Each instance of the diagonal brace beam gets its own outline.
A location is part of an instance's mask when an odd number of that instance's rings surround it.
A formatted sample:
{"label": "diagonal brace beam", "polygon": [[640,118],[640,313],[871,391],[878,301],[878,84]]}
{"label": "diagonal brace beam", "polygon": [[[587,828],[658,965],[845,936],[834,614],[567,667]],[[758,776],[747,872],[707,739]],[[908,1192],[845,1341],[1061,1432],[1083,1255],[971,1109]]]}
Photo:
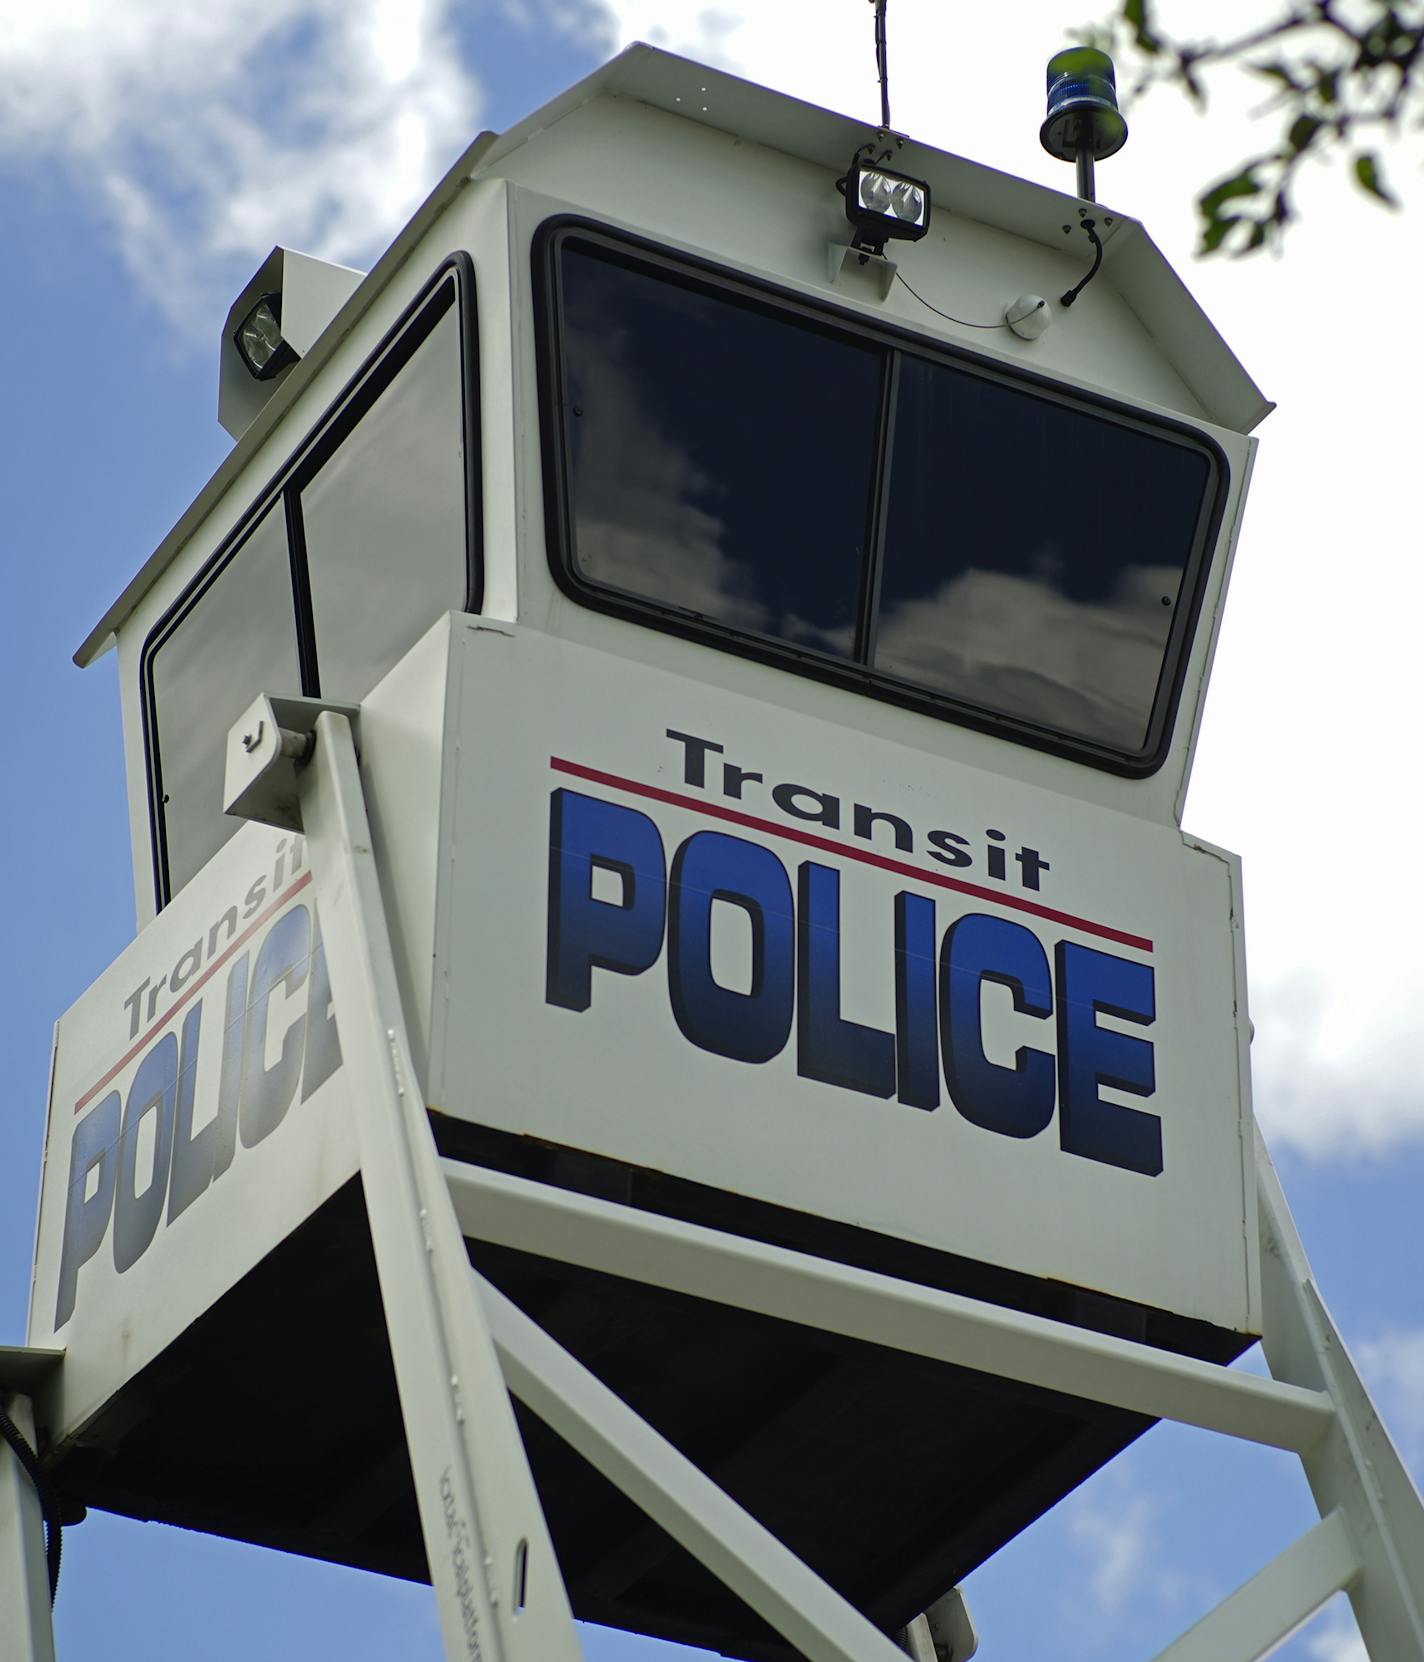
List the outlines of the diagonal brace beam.
{"label": "diagonal brace beam", "polygon": [[1153,1662],[1256,1662],[1310,1617],[1333,1595],[1350,1587],[1359,1575],[1359,1560],[1347,1527],[1339,1512],[1331,1513],[1216,1607],[1180,1639],[1161,1652]]}
{"label": "diagonal brace beam", "polygon": [[465,1247],[439,1169],[424,1099],[415,1074],[351,730],[346,716],[327,709],[316,718],[316,749],[299,779],[300,809],[315,881],[344,1072],[356,1127],[362,1181],[430,1570],[449,1662],[575,1662],[582,1656],[564,1587],[497,1359],[470,1281]]}
{"label": "diagonal brace beam", "polygon": [[905,1662],[904,1652],[502,1293],[472,1271],[510,1390],[750,1606],[810,1662]]}

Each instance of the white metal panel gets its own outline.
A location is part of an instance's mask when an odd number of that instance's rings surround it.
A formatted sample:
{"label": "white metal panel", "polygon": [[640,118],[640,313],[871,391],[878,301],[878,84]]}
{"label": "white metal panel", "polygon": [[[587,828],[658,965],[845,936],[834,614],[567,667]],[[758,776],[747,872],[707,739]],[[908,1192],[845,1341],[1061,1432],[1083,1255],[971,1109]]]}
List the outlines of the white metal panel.
{"label": "white metal panel", "polygon": [[315,911],[302,839],[247,824],[60,1020],[46,1145],[28,1343],[66,1347],[46,1416],[58,1439],[72,1434],[121,1386],[237,1282],[354,1172],[356,1160],[325,980],[312,948]]}
{"label": "white metal panel", "polygon": [[[699,250],[731,267],[808,289],[823,300],[953,343],[988,357],[1207,421],[1211,414],[1105,273],[1071,311],[1057,306],[1058,297],[1086,274],[1094,254],[1085,234],[1061,231],[1078,216],[1051,192],[1043,192],[1040,241],[957,213],[936,194],[928,235],[893,255],[904,277],[930,304],[967,321],[964,325],[936,315],[897,281],[882,302],[865,289],[830,284],[826,254],[828,242],[849,243],[851,232],[835,182],[850,160],[852,142],[831,166],[754,144],[646,106],[598,99],[537,136],[500,166],[513,185],[562,199],[584,214],[610,219],[653,238]],[[1054,325],[1036,341],[1024,341],[1008,328],[974,328],[1001,323],[1005,307],[1026,291],[1050,298]],[[913,144],[896,158],[896,166],[916,175],[943,157]]]}
{"label": "white metal panel", "polygon": [[[874,133],[872,122],[836,113],[640,43],[493,141],[476,165],[512,178],[523,164],[518,155],[566,123],[574,124],[591,108],[616,107],[622,116],[633,102],[748,149],[792,157],[822,171],[843,168],[855,146]],[[1114,243],[1145,243],[1145,260],[1134,251],[1110,281],[1121,283],[1134,311],[1202,401],[1212,420],[1249,432],[1272,408],[1156,248],[1140,234],[1141,226],[1109,205],[1099,207],[1109,266],[1116,262]],[[959,227],[996,228],[1013,239],[1059,248],[1063,221],[1073,221],[1081,204],[1077,197],[914,142],[911,136],[899,157],[906,170],[929,179],[934,197]],[[688,188],[686,202],[699,202],[699,192]]]}
{"label": "white metal panel", "polygon": [[[690,678],[679,678],[535,634],[495,635],[456,623],[460,712],[447,737],[447,811],[460,825],[460,856],[443,867],[440,979],[450,1010],[432,1032],[430,1100],[443,1111],[1008,1267],[1249,1331],[1257,1307],[1243,1195],[1243,1110],[1238,1073],[1230,862],[1185,845],[1180,834],[916,752]],[[890,1035],[897,1031],[894,905],[900,892],[934,905],[936,946],[950,922],[971,912],[1014,926],[1017,943],[1152,968],[1156,1020],[1135,1025],[1100,1013],[1094,1025],[1151,1042],[1156,1090],[1142,1098],[1101,1086],[1101,1100],[1160,1119],[1162,1170],[1155,1176],[1064,1149],[1062,1109],[1038,1135],[1008,1135],[970,1120],[939,1078],[933,1111],[825,1080],[825,1026],[808,1027],[806,952],[840,976],[840,1018]],[[556,792],[610,804],[619,831],[653,825],[666,871],[692,834],[713,832],[778,864],[793,895],[803,862],[827,869],[817,910],[799,902],[797,1018],[781,1049],[762,1062],[733,1059],[685,991],[676,995],[661,914],[629,974],[592,967],[584,1010],[551,993],[551,806]],[[1066,1054],[1050,1019],[1015,1011],[1008,986],[982,989],[983,1052],[991,1065],[1012,1070],[1019,1046],[1054,1055],[1061,1086]],[[749,929],[738,905],[722,906],[713,925],[712,977],[733,993],[753,991]],[[606,875],[577,903],[589,928],[602,930],[630,895]],[[892,847],[888,820],[855,831],[853,803],[899,817],[912,834],[912,850]],[[699,785],[671,729],[719,744]],[[966,837],[969,867],[935,864],[932,829]],[[721,789],[723,762],[764,775],[737,799]],[[1011,855],[1032,848],[1050,863],[1035,891]],[[1008,880],[994,877],[984,831],[1004,831]],[[811,931],[834,929],[823,899],[839,881],[839,944]],[[773,800],[773,784],[803,787]],[[619,954],[593,946],[593,963]]]}

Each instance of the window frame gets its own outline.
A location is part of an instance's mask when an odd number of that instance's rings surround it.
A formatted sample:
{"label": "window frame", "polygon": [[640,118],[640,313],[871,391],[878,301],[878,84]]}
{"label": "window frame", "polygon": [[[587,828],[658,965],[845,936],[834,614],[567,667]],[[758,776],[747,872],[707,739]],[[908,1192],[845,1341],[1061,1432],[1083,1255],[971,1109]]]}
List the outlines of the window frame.
{"label": "window frame", "polygon": [[[1125,777],[1146,778],[1160,769],[1167,757],[1230,486],[1231,464],[1215,438],[1187,421],[1146,411],[1108,395],[1064,385],[1061,381],[824,301],[580,215],[557,215],[537,227],[532,248],[536,351],[547,555],[558,589],[582,606]],[[1130,752],[975,704],[858,662],[773,637],[734,628],[710,618],[585,577],[576,567],[571,449],[567,441],[560,256],[569,242],[583,243],[626,267],[805,324],[836,337],[876,345],[885,355],[868,520],[875,534],[862,566],[856,656],[868,654],[877,632],[897,383],[905,356],[939,364],[1191,449],[1207,459],[1209,473],[1182,573],[1181,602],[1175,610],[1141,751]]]}
{"label": "window frame", "polygon": [[[154,658],[239,553],[269,510],[281,515],[286,538],[293,624],[303,696],[320,697],[311,596],[299,497],[451,309],[457,321],[465,484],[465,584],[462,610],[478,614],[484,601],[482,438],[479,389],[479,349],[475,270],[469,254],[458,249],[443,261],[332,400],[197,573],[149,631],[139,655],[140,713],[145,764],[155,902],[159,911],[172,900],[160,754],[157,740],[159,715],[154,686]],[[442,303],[438,291],[448,283],[454,294]]]}

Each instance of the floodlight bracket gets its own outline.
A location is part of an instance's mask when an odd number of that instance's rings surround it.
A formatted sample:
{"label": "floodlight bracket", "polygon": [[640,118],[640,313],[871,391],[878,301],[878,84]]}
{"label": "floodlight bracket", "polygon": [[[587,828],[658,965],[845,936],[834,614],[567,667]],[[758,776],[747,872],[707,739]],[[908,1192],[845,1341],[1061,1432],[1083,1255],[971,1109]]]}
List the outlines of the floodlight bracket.
{"label": "floodlight bracket", "polygon": [[832,285],[850,284],[871,292],[874,298],[884,302],[888,297],[898,272],[897,264],[875,249],[856,240],[847,245],[831,239],[827,245],[829,279]]}

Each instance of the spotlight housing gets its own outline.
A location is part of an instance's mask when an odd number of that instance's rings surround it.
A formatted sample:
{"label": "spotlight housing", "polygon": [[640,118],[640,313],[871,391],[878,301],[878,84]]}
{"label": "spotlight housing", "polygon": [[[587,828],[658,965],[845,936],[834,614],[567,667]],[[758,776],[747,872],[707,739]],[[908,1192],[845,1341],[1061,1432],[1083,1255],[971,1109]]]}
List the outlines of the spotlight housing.
{"label": "spotlight housing", "polygon": [[281,333],[281,293],[271,292],[262,295],[246,314],[232,337],[244,364],[252,376],[259,381],[270,380],[291,364],[297,361],[298,354]]}
{"label": "spotlight housing", "polygon": [[854,247],[877,254],[881,253],[887,240],[919,240],[928,232],[931,213],[931,196],[928,183],[885,167],[867,158],[863,151],[856,154],[846,174],[836,182],[845,199],[846,217],[855,229]]}

